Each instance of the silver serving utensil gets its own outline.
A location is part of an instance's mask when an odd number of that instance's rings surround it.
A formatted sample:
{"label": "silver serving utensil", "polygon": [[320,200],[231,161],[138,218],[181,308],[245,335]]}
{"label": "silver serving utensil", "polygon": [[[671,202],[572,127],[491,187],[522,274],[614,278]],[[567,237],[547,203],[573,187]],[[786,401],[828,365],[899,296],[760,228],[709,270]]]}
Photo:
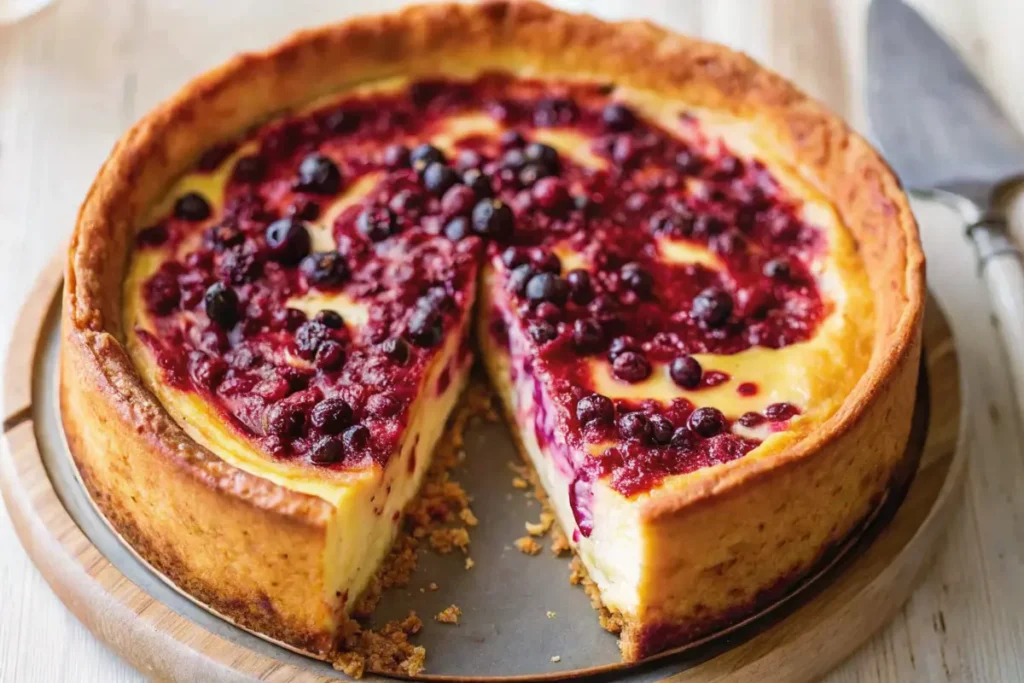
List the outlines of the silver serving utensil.
{"label": "silver serving utensil", "polygon": [[960,57],[916,11],[900,0],[872,0],[869,10],[867,34],[868,83],[867,104],[873,132],[886,157],[905,185],[914,192],[946,203],[959,212],[966,226],[966,234],[975,247],[979,270],[987,286],[1010,361],[1010,372],[1019,407],[1024,420],[1024,260],[1007,235],[1007,218],[996,202],[998,196],[1011,182],[1024,176],[1024,134],[1017,130]]}

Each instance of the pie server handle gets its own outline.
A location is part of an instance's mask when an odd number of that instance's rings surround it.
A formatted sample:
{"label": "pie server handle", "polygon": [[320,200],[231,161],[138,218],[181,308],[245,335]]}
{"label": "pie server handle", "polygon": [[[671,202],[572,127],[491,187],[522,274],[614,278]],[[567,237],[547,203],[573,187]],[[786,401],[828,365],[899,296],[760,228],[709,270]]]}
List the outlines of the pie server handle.
{"label": "pie server handle", "polygon": [[[1016,399],[1019,424],[1024,429],[1024,257],[1009,235],[1007,214],[993,201],[982,201],[978,199],[941,191],[923,193],[953,206],[967,223],[966,233],[974,248],[979,272],[987,288],[998,328],[1009,360],[1009,374]],[[991,192],[980,196],[992,197]]]}

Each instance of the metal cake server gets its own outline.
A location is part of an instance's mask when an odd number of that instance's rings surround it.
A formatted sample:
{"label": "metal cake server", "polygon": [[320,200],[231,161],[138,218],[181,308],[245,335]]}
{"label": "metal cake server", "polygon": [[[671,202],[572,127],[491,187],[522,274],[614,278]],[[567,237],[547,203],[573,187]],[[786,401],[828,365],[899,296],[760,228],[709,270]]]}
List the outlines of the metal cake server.
{"label": "metal cake server", "polygon": [[1007,217],[997,204],[997,195],[1015,180],[1024,179],[1024,135],[1012,125],[996,103],[959,56],[916,11],[900,0],[872,0],[869,10],[867,36],[868,80],[867,105],[873,132],[886,157],[904,183],[911,191],[946,203],[958,211],[966,226],[966,234],[975,247],[979,270],[987,286],[1010,361],[1010,372],[1021,415],[1024,420],[1024,259],[1007,234]]}

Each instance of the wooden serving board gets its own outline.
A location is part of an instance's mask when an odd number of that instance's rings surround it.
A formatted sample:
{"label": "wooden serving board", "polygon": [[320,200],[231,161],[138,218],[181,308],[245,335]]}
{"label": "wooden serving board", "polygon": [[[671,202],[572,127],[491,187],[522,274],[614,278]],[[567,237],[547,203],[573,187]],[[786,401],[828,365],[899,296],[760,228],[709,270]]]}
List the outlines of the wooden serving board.
{"label": "wooden serving board", "polygon": [[[959,503],[966,461],[957,356],[949,327],[939,308],[930,300],[925,322],[925,358],[909,458],[919,466],[900,506],[888,505],[834,562],[796,592],[757,617],[677,653],[630,669],[612,662],[614,639],[602,634],[594,646],[577,633],[597,621],[593,613],[553,625],[545,617],[545,602],[537,609],[536,623],[492,637],[513,663],[530,652],[529,633],[551,627],[565,631],[553,640],[567,645],[556,664],[544,653],[544,662],[497,672],[459,668],[459,649],[487,649],[470,631],[423,630],[428,649],[427,676],[440,680],[584,677],[638,681],[805,681],[821,676],[858,648],[900,608],[918,582]],[[61,433],[55,385],[62,258],[43,273],[20,316],[4,376],[3,448],[0,452],[0,488],[21,542],[57,595],[94,634],[146,675],[159,680],[248,681],[327,681],[344,677],[326,665],[262,640],[214,616],[171,587],[127,549],[97,515],[76,477]],[[551,595],[586,602],[580,592],[564,585]],[[393,606],[422,599],[412,592],[395,596]],[[488,431],[477,438],[493,441],[502,437]],[[512,521],[521,529],[522,515]]]}

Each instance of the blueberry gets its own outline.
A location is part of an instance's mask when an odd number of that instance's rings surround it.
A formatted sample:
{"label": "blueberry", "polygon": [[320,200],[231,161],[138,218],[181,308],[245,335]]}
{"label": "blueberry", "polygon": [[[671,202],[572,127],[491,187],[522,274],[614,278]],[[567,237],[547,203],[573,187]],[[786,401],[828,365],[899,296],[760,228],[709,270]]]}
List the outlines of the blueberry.
{"label": "blueberry", "polygon": [[656,444],[663,445],[670,443],[674,434],[674,428],[671,422],[663,416],[659,415],[654,415],[649,418],[651,429],[651,435],[652,439]]}
{"label": "blueberry", "polygon": [[521,133],[515,130],[508,130],[503,132],[499,138],[499,143],[503,149],[520,148],[526,144],[526,140]]}
{"label": "blueberry", "polygon": [[335,463],[342,459],[344,452],[344,448],[341,439],[330,436],[325,436],[316,442],[309,451],[309,460],[316,465],[327,465]]}
{"label": "blueberry", "polygon": [[405,145],[397,144],[391,144],[384,150],[383,161],[384,165],[391,169],[397,169],[409,167],[411,161],[410,154],[410,150]]}
{"label": "blueberry", "polygon": [[330,329],[321,322],[315,321],[308,321],[299,326],[295,333],[295,344],[296,350],[299,356],[307,360],[313,360],[320,345],[330,338]]}
{"label": "blueberry", "polygon": [[341,174],[336,164],[328,157],[319,153],[314,153],[305,157],[300,164],[297,176],[293,186],[297,190],[314,194],[325,195],[333,195],[339,192],[342,181]]}
{"label": "blueberry", "polygon": [[609,360],[614,362],[618,356],[628,351],[642,353],[642,346],[632,337],[627,335],[614,338],[610,343],[608,353]]}
{"label": "blueberry", "polygon": [[176,218],[192,222],[196,222],[204,220],[211,215],[211,207],[205,198],[197,192],[189,192],[177,199],[173,208],[173,213]]}
{"label": "blueberry", "polygon": [[389,207],[367,207],[357,218],[357,229],[371,241],[378,242],[386,239],[398,231],[398,224],[396,215]]}
{"label": "blueberry", "polygon": [[720,288],[714,287],[709,287],[700,292],[693,300],[691,308],[692,317],[710,327],[719,327],[727,322],[733,310],[733,299],[727,292]]}
{"label": "blueberry", "polygon": [[515,247],[508,247],[502,252],[501,257],[502,262],[507,268],[512,269],[529,262],[528,255],[522,250]]}
{"label": "blueberry", "polygon": [[764,411],[765,416],[772,421],[782,421],[787,420],[798,414],[799,410],[793,405],[789,403],[782,402],[768,405]]}
{"label": "blueberry", "polygon": [[560,159],[558,151],[554,148],[543,143],[537,142],[533,142],[526,147],[523,153],[524,158],[529,162],[538,164],[546,169],[551,174],[557,174],[560,167]]}
{"label": "blueberry", "polygon": [[762,271],[764,275],[770,278],[780,280],[787,280],[791,275],[791,267],[788,261],[784,257],[770,260],[764,264]]}
{"label": "blueberry", "polygon": [[368,428],[361,424],[357,424],[346,429],[343,435],[343,439],[346,450],[350,453],[354,451],[365,449],[369,443],[370,436],[370,432]]}
{"label": "blueberry", "polygon": [[410,154],[410,162],[412,167],[420,174],[424,173],[429,166],[434,163],[444,163],[446,160],[445,154],[439,149],[427,143],[423,143],[414,148]]}
{"label": "blueberry", "polygon": [[437,196],[441,196],[459,180],[458,174],[448,166],[439,162],[435,162],[427,166],[422,175],[424,186],[427,191]]}
{"label": "blueberry", "polygon": [[615,376],[620,379],[630,383],[634,383],[642,381],[651,375],[651,366],[647,359],[639,353],[632,351],[626,351],[616,356],[612,364],[612,371]]}
{"label": "blueberry", "polygon": [[407,333],[410,340],[419,347],[432,347],[439,343],[443,336],[443,319],[437,308],[417,307],[410,318],[407,327]]}
{"label": "blueberry", "polygon": [[509,239],[514,231],[515,218],[511,209],[501,201],[489,198],[485,198],[476,204],[472,213],[472,225],[474,232],[486,238],[500,241]]}
{"label": "blueberry", "polygon": [[602,120],[605,127],[609,130],[619,132],[628,131],[635,127],[637,120],[635,115],[631,109],[624,105],[619,103],[613,103],[606,106],[602,112]]}
{"label": "blueberry", "polygon": [[528,282],[532,279],[535,274],[532,265],[527,263],[515,267],[509,275],[506,284],[507,290],[522,297],[525,293]]}
{"label": "blueberry", "polygon": [[301,261],[300,268],[310,285],[320,288],[329,288],[338,286],[349,278],[350,272],[344,257],[334,250],[327,252],[318,252],[311,254]]}
{"label": "blueberry", "polygon": [[344,364],[345,357],[344,348],[340,342],[333,340],[326,340],[319,345],[315,354],[314,361],[315,367],[321,370],[328,371],[336,370]]}
{"label": "blueberry", "polygon": [[590,275],[588,271],[581,269],[575,269],[566,274],[566,279],[569,289],[570,296],[573,302],[581,305],[585,305],[593,299],[594,292]]}
{"label": "blueberry", "polygon": [[525,292],[525,297],[533,303],[548,302],[563,306],[568,296],[568,285],[561,277],[549,272],[541,272],[530,278],[526,285]]}
{"label": "blueberry", "polygon": [[394,337],[383,342],[379,349],[389,358],[400,365],[405,365],[409,360],[411,353],[411,349],[408,343],[403,339],[399,337]]}
{"label": "blueberry", "polygon": [[558,335],[557,328],[551,323],[545,320],[535,320],[530,323],[528,327],[528,332],[533,340],[540,345],[545,344],[555,339]]}
{"label": "blueberry", "polygon": [[478,198],[486,198],[493,195],[493,189],[489,177],[477,168],[471,168],[463,173],[462,178],[462,183],[473,191]]}
{"label": "blueberry", "polygon": [[266,228],[265,236],[270,258],[285,265],[295,265],[309,253],[311,242],[309,233],[304,223],[298,220],[285,218],[273,222]]}
{"label": "blueberry", "polygon": [[581,424],[585,425],[592,423],[610,423],[614,417],[614,405],[610,399],[602,395],[596,393],[584,397],[579,400],[576,406],[576,415]]}
{"label": "blueberry", "polygon": [[699,386],[702,376],[702,368],[700,364],[696,359],[689,355],[685,355],[674,358],[670,366],[670,375],[673,381],[679,386],[685,389],[694,389]]}
{"label": "blueberry", "polygon": [[226,329],[232,327],[239,318],[239,300],[235,291],[223,282],[216,282],[206,290],[204,297],[205,310],[211,321]]}
{"label": "blueberry", "polygon": [[575,348],[582,353],[586,353],[597,351],[601,346],[604,340],[604,334],[602,326],[596,321],[590,318],[582,318],[575,321],[573,327],[573,340]]}
{"label": "blueberry", "polygon": [[712,437],[724,431],[727,425],[725,417],[718,409],[711,407],[703,407],[696,410],[690,415],[687,421],[687,425],[691,431],[700,436],[706,438]]}
{"label": "blueberry", "polygon": [[444,235],[451,241],[456,242],[466,238],[472,234],[470,222],[465,216],[456,216],[446,223],[444,227]]}
{"label": "blueberry", "polygon": [[340,432],[351,423],[353,416],[352,407],[342,398],[326,398],[316,405],[311,412],[310,418],[313,426],[324,434],[336,434]]}
{"label": "blueberry", "polygon": [[339,109],[326,114],[323,119],[322,124],[324,129],[333,134],[338,135],[352,132],[358,128],[363,117],[359,111]]}
{"label": "blueberry", "polygon": [[652,428],[649,418],[641,412],[633,412],[621,416],[618,421],[618,430],[620,435],[625,439],[634,439],[643,442],[648,441],[651,437]]}
{"label": "blueberry", "polygon": [[328,309],[323,309],[314,316],[314,320],[323,324],[331,329],[338,330],[343,328],[345,324],[344,318],[338,312]]}
{"label": "blueberry", "polygon": [[650,295],[654,285],[653,278],[650,273],[637,263],[631,262],[624,265],[620,270],[620,277],[623,284],[629,289],[639,296],[644,297]]}

